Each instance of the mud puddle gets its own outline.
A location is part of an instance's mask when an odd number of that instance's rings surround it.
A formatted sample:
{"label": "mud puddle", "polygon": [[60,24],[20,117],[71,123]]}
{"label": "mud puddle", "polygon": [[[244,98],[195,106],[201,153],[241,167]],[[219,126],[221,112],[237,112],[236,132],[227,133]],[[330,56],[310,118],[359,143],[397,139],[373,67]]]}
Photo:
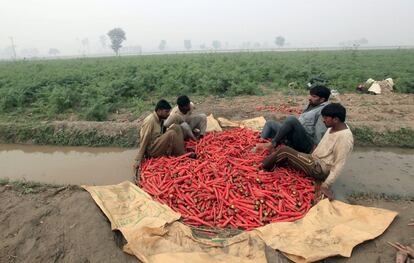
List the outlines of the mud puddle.
{"label": "mud puddle", "polygon": [[79,184],[100,185],[115,184],[127,180],[132,180],[132,166],[136,151],[135,149],[109,148],[73,147],[40,146],[30,145],[0,145],[0,178],[7,178],[13,180],[21,179],[46,183],[59,184]]}
{"label": "mud puddle", "polygon": [[[127,180],[132,180],[132,165],[137,149],[103,148],[75,147],[38,146],[28,145],[0,145],[0,178],[7,178],[13,180],[21,179],[46,183],[61,184],[79,184],[100,185],[115,184]],[[410,196],[414,195],[414,149],[388,148],[356,148],[347,163],[343,173],[334,185],[334,190],[340,200],[348,194],[354,192],[380,193]]]}
{"label": "mud puddle", "polygon": [[384,193],[390,195],[414,196],[414,149],[392,148],[356,148],[347,162],[343,172],[334,184],[333,188],[338,197],[355,192],[373,193],[375,194]]}

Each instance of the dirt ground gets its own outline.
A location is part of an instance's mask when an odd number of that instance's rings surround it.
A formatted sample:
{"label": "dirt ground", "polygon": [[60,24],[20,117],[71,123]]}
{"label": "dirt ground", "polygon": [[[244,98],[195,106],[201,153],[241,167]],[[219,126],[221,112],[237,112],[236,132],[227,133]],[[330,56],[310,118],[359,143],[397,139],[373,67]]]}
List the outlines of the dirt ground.
{"label": "dirt ground", "polygon": [[[378,95],[356,94],[342,94],[336,97],[331,97],[332,102],[339,102],[347,108],[347,121],[354,126],[359,127],[364,126],[373,128],[377,131],[394,131],[403,128],[409,128],[414,129],[414,94],[390,94],[386,96]],[[266,96],[244,96],[232,98],[217,98],[209,97],[197,105],[198,110],[202,112],[212,113],[219,118],[220,116],[237,119],[243,119],[253,117],[261,116],[281,120],[289,114],[282,114],[277,112],[259,111],[255,108],[259,106],[282,105],[301,108],[308,103],[307,96],[289,96],[278,93],[271,93]]]}
{"label": "dirt ground", "polygon": [[[122,238],[119,233],[111,231],[109,222],[87,192],[77,187],[60,188],[43,186],[32,191],[27,189],[24,190],[6,186],[0,186],[0,262],[137,262],[136,258],[125,253],[121,250]],[[349,123],[355,126],[365,126],[373,128],[377,131],[389,130],[393,131],[402,128],[410,128],[414,130],[414,95],[404,94],[394,94],[387,96],[381,96],[350,94],[343,94],[336,99],[347,107]],[[395,250],[387,244],[387,241],[414,244],[414,227],[406,226],[414,216],[414,201],[373,199],[367,197],[360,199],[351,199],[352,203],[389,209],[399,212],[399,215],[383,235],[373,241],[369,241],[356,247],[350,259],[336,257],[327,259],[323,262],[395,262]],[[307,103],[307,96],[285,96],[278,93],[273,93],[266,96],[245,96],[228,99],[210,97],[203,99],[194,98],[198,111],[212,113],[217,117],[224,117],[234,119],[241,119],[260,116],[277,119],[285,118],[286,114],[262,111],[257,111],[256,107],[261,106],[286,104],[295,107],[300,107]],[[140,122],[127,114],[112,115],[113,130],[118,130]],[[281,262],[273,250],[267,249],[268,262]],[[76,126],[85,125],[85,129],[92,127],[94,123],[65,121],[62,123],[71,123]],[[106,123],[96,123],[111,128]]]}
{"label": "dirt ground", "polygon": [[[336,97],[331,97],[331,102],[341,102],[347,109],[347,122],[356,127],[367,127],[375,129],[377,131],[394,131],[403,128],[414,129],[414,94],[403,94],[393,93],[386,96],[382,95],[373,95],[349,93],[351,94],[341,94]],[[278,92],[272,92],[265,96],[244,96],[220,98],[211,96],[207,97],[194,97],[190,98],[196,103],[196,111],[214,115],[216,117],[223,117],[237,120],[261,116],[271,119],[281,120],[291,114],[262,110],[258,110],[257,107],[264,106],[275,106],[284,105],[295,108],[302,109],[308,102],[308,96],[284,95]],[[149,112],[145,112],[137,119],[132,113],[120,111],[119,113],[110,115],[109,121],[101,122],[95,122],[79,121],[72,119],[54,122],[59,126],[75,129],[84,130],[94,129],[101,131],[105,134],[110,134],[119,133],[135,125],[139,125]]]}
{"label": "dirt ground", "polygon": [[[51,187],[43,186],[33,189],[32,193],[23,194],[22,189],[14,186],[0,186],[0,262],[137,262],[136,258],[125,253],[121,249],[123,241],[121,235],[111,230],[109,221],[94,202],[88,193],[78,187]],[[388,201],[384,199],[372,199],[368,198],[358,199],[353,198],[351,203],[384,208],[398,211],[399,215],[383,235],[373,241],[369,241],[356,247],[351,258],[332,257],[322,262],[394,262],[395,250],[387,244],[387,241],[398,242],[405,244],[414,243],[414,227],[407,225],[414,216],[414,201]],[[280,254],[271,249],[266,249],[267,259],[271,262],[290,262],[286,259],[281,259]]]}

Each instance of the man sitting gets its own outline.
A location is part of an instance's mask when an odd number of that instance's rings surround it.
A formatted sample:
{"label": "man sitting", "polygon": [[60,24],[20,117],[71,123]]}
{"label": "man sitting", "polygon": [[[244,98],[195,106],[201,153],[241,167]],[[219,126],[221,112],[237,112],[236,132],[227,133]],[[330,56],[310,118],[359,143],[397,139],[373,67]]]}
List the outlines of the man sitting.
{"label": "man sitting", "polygon": [[333,200],[333,194],[329,189],[333,182],[337,179],[343,168],[346,160],[353,148],[353,136],[351,131],[345,123],[346,115],[346,110],[340,103],[333,103],[324,107],[321,112],[323,121],[328,128],[320,142],[314,151],[310,154],[299,152],[287,146],[283,146],[278,148],[263,161],[263,168],[269,171],[275,168],[286,164],[296,169],[304,172],[305,174],[323,182],[320,191]]}
{"label": "man sitting", "polygon": [[206,114],[194,114],[193,111],[196,107],[194,105],[186,95],[184,95],[177,98],[177,106],[173,108],[169,117],[164,123],[164,127],[169,127],[173,124],[177,124],[182,127],[185,139],[189,138],[196,141],[196,137],[203,137],[205,134],[207,126],[207,118]]}
{"label": "man sitting", "polygon": [[[144,157],[176,156],[186,154],[184,142],[184,138],[181,127],[178,125],[172,125],[166,130],[163,124],[164,120],[168,118],[171,110],[171,106],[167,101],[162,99],[156,104],[155,111],[145,118],[140,130],[140,141],[139,150],[136,158],[135,159],[134,169],[137,171]],[[195,153],[191,157],[195,158]]]}
{"label": "man sitting", "polygon": [[271,138],[272,140],[271,144],[264,144],[260,147],[267,147],[269,151],[273,151],[279,144],[285,144],[299,151],[306,153],[310,153],[319,142],[326,130],[326,128],[322,120],[320,113],[323,107],[327,105],[330,94],[330,91],[327,87],[319,85],[314,87],[310,90],[309,103],[307,107],[299,117],[291,116],[287,117],[285,121],[281,124],[274,121],[267,121],[262,131],[261,136],[263,138]]}

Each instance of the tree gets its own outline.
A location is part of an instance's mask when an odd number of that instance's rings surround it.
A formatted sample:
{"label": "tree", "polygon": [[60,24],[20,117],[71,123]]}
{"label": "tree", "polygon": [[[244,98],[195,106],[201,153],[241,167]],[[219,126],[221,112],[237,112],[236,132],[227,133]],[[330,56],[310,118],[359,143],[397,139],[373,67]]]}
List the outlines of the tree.
{"label": "tree", "polygon": [[161,41],[158,48],[159,48],[159,50],[163,51],[166,47],[167,42],[165,41],[167,40],[161,40]]}
{"label": "tree", "polygon": [[184,40],[184,45],[187,50],[190,50],[192,47],[191,40]]}
{"label": "tree", "polygon": [[111,30],[107,33],[111,41],[111,48],[113,49],[117,56],[119,56],[119,50],[122,46],[122,43],[125,39],[126,41],[126,35],[123,29],[119,28],[115,28]]}
{"label": "tree", "polygon": [[217,50],[217,49],[221,48],[221,42],[217,40],[214,40],[212,43],[213,48]]}
{"label": "tree", "polygon": [[61,53],[60,52],[58,49],[54,48],[50,48],[48,52],[49,55],[54,56],[56,56]]}
{"label": "tree", "polygon": [[275,38],[275,44],[279,47],[283,47],[285,43],[285,38],[281,36],[279,36]]}

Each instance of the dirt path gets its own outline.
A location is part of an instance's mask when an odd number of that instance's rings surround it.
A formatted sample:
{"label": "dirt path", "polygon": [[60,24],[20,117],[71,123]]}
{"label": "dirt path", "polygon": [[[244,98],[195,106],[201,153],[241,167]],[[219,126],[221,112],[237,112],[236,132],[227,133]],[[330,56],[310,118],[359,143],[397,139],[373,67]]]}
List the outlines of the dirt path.
{"label": "dirt path", "polygon": [[[130,262],[137,262],[136,258],[126,254],[121,250],[122,238],[118,233],[111,231],[109,222],[94,202],[88,193],[77,187],[64,188],[41,186],[36,188],[11,186],[13,187],[0,186],[0,262]],[[400,214],[387,231],[381,237],[358,246],[350,259],[336,258],[329,258],[324,262],[393,262],[395,251],[385,243],[389,241],[395,241],[406,244],[414,243],[414,227],[406,226],[410,219],[414,217],[414,201],[391,201],[365,198],[360,200],[356,199],[351,200],[353,203],[390,209],[400,212]],[[275,250],[266,249],[269,262],[276,262]],[[22,191],[35,193],[22,194]]]}

